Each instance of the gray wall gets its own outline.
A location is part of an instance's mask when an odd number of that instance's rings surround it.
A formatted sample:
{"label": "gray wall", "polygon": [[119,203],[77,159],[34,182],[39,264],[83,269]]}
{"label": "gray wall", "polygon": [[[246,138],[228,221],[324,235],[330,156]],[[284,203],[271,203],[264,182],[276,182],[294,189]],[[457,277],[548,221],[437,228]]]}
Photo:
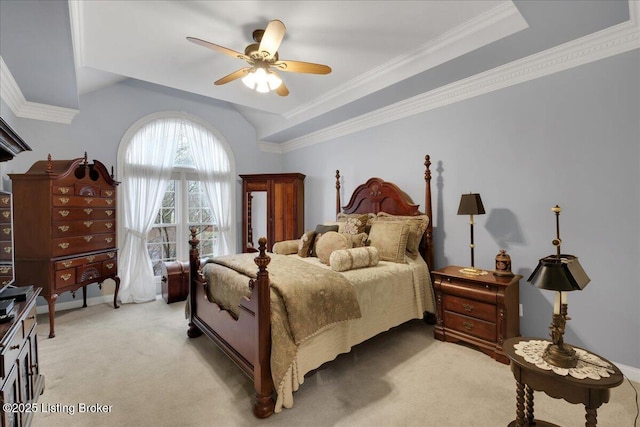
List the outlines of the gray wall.
{"label": "gray wall", "polygon": [[640,54],[638,50],[552,75],[303,149],[284,154],[284,168],[291,169],[295,166],[306,175],[306,228],[335,216],[335,169],[342,171],[343,205],[355,187],[373,175],[397,183],[418,203],[424,204],[423,157],[431,154],[433,179],[432,184],[437,266],[470,264],[468,217],[456,216],[460,194],[471,191],[481,193],[487,214],[476,218],[475,266],[491,269],[499,249],[505,248],[512,257],[514,271],[524,276],[520,283],[520,297],[524,314],[521,320],[521,335],[547,337],[552,312],[553,293],[532,288],[526,280],[541,257],[555,253],[551,241],[555,236],[555,217],[550,209],[557,203],[564,209],[560,219],[563,252],[578,256],[592,282],[582,291],[569,294],[569,316],[566,341],[596,352],[616,362],[638,368],[640,364],[640,280],[636,268],[640,260],[640,151],[639,98]]}

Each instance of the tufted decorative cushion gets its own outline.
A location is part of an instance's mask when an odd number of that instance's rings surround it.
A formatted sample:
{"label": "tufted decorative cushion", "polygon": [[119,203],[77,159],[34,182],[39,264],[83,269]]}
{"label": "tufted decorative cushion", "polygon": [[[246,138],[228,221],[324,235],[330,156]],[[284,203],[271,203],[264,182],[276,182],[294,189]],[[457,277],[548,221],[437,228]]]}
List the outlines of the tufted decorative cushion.
{"label": "tufted decorative cushion", "polygon": [[284,241],[276,242],[272,249],[272,253],[284,255],[296,254],[298,251],[299,240],[286,240]]}
{"label": "tufted decorative cushion", "polygon": [[311,252],[311,250],[316,234],[317,233],[313,230],[310,231],[306,231],[302,236],[299,241],[297,254],[301,257],[305,258],[309,256]]}
{"label": "tufted decorative cushion", "polygon": [[330,254],[330,266],[332,270],[340,272],[355,269],[376,266],[379,262],[378,250],[374,247],[360,247],[350,249],[336,250]]}
{"label": "tufted decorative cushion", "polygon": [[350,242],[351,246],[350,247],[354,248],[366,246],[368,239],[368,234],[364,233],[354,234],[345,233],[341,233],[343,234],[347,237]]}
{"label": "tufted decorative cushion", "polygon": [[341,233],[356,234],[362,233],[368,231],[368,226],[373,219],[370,215],[374,214],[338,214],[337,219],[338,223],[344,224],[340,229]]}
{"label": "tufted decorative cushion", "polygon": [[337,232],[339,231],[339,227],[336,222],[336,224],[321,224],[317,225],[315,230],[316,234],[314,241],[312,245],[311,255],[309,256],[317,257],[317,243],[323,234],[330,231]]}
{"label": "tufted decorative cushion", "polygon": [[406,221],[409,225],[409,233],[407,241],[407,251],[409,256],[414,259],[419,255],[419,247],[423,236],[429,223],[429,218],[427,215],[405,216],[398,216],[389,214],[384,212],[379,212],[376,221]]}
{"label": "tufted decorative cushion", "polygon": [[386,261],[390,261],[398,263],[405,263],[405,255],[409,230],[409,226],[406,221],[374,221],[369,234],[369,245],[377,248],[380,260]]}
{"label": "tufted decorative cushion", "polygon": [[333,251],[341,249],[346,249],[351,248],[350,242],[346,235],[338,232],[330,231],[323,234],[318,240],[316,246],[316,251],[319,261],[325,264],[329,264],[330,256]]}

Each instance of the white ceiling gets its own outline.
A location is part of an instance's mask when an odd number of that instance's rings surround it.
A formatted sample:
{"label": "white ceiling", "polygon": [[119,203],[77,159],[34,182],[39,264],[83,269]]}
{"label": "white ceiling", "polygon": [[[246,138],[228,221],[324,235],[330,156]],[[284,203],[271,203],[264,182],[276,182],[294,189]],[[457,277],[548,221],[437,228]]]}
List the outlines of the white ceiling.
{"label": "white ceiling", "polygon": [[[266,117],[273,132],[341,106],[523,29],[527,25],[511,1],[499,0],[474,0],[470,1],[123,1],[86,1],[69,3],[79,90],[81,94],[121,79],[132,78],[233,103],[259,128],[262,117]],[[243,61],[188,42],[184,37],[193,36],[242,52],[251,41],[253,29],[264,28],[271,19],[280,19],[288,29],[279,50],[279,58],[326,64],[333,68],[329,76],[280,72],[290,91],[290,96],[281,97],[274,93],[260,94],[248,89],[238,80],[222,86],[213,86],[214,81],[246,65]],[[277,115],[280,125],[273,129],[273,115]],[[259,112],[272,113],[265,116]]]}

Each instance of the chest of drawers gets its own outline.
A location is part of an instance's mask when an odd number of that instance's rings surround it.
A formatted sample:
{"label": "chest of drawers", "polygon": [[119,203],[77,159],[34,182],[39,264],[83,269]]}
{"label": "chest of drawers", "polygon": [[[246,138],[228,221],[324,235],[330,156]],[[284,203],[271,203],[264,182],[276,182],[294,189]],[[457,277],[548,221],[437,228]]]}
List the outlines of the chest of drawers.
{"label": "chest of drawers", "polygon": [[[40,290],[36,289],[28,295],[25,301],[16,302],[11,314],[13,318],[4,323],[0,324],[0,402],[4,405],[0,417],[0,425],[5,426],[28,426],[35,411],[19,410],[36,402],[44,389],[44,377],[40,372],[37,339],[36,309],[35,302]],[[9,410],[4,410],[6,404],[10,405]]]}
{"label": "chest of drawers", "polygon": [[435,338],[444,341],[455,342],[462,341],[470,344],[502,363],[508,363],[508,359],[503,350],[503,344],[506,339],[519,335],[519,280],[523,277],[518,275],[511,277],[496,277],[491,272],[477,277],[460,272],[463,267],[455,266],[448,266],[433,272],[438,321],[434,330]]}
{"label": "chest of drawers", "polygon": [[16,282],[18,286],[36,285],[42,288],[42,294],[49,304],[50,337],[54,337],[55,303],[60,293],[70,291],[75,296],[76,289],[83,288],[83,306],[86,306],[86,286],[93,283],[100,285],[107,279],[113,279],[115,283],[114,307],[118,309],[117,296],[120,281],[117,274],[116,217],[116,189],[118,184],[99,161],[88,163],[86,153],[84,158],[69,160],[49,160],[36,162],[25,174],[11,174],[14,202],[14,226]]}

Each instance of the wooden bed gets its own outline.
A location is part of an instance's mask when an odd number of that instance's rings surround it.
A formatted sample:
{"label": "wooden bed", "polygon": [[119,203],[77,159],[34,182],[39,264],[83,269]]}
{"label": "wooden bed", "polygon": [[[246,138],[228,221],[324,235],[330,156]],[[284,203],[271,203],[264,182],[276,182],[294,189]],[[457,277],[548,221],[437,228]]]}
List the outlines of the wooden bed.
{"label": "wooden bed", "polygon": [[[266,238],[259,239],[259,253],[254,260],[257,267],[256,278],[249,281],[250,297],[244,298],[239,305],[239,314],[235,315],[223,309],[214,302],[209,300],[207,290],[208,283],[201,272],[201,262],[198,251],[197,231],[194,227],[191,231],[190,270],[190,291],[188,301],[189,321],[188,336],[192,338],[205,334],[243,370],[254,381],[255,395],[253,403],[253,414],[259,418],[266,418],[274,412],[276,392],[271,371],[271,320],[270,281],[267,267],[272,259],[265,252]],[[433,268],[434,253],[432,217],[430,159],[428,154],[425,158],[425,211],[420,212],[409,196],[394,184],[378,178],[372,178],[355,189],[348,203],[342,210],[344,214],[385,212],[392,215],[415,216],[425,213],[429,218],[428,224],[420,242],[420,254],[425,261],[429,270]],[[340,173],[336,170],[336,214],[341,212],[340,187]],[[426,313],[426,321],[432,323],[436,319],[432,313]],[[327,361],[332,360],[337,355],[329,355]]]}

